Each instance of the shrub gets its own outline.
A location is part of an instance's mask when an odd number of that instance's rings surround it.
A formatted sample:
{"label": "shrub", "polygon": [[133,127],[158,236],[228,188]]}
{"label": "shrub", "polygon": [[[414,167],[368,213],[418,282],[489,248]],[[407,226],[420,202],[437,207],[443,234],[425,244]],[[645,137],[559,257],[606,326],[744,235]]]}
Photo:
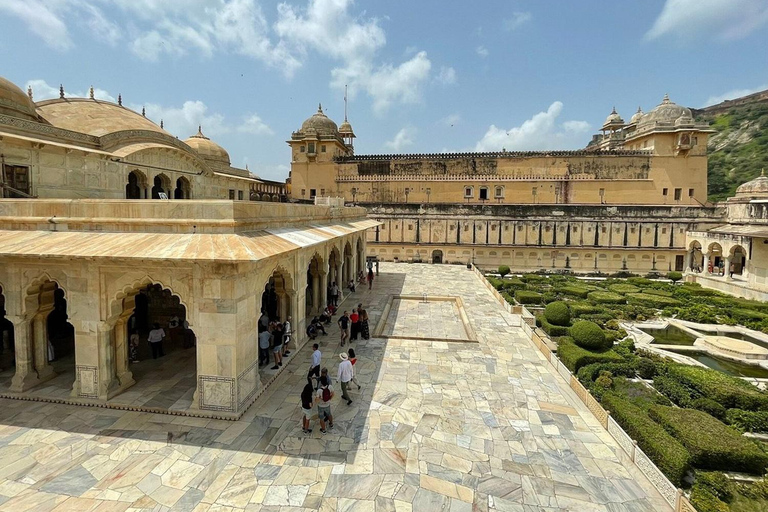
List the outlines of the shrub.
{"label": "shrub", "polygon": [[634,377],[636,372],[635,365],[628,363],[623,362],[612,362],[608,363],[602,362],[593,363],[583,366],[578,370],[577,375],[579,381],[589,388],[596,379],[601,371],[608,371],[615,376]]}
{"label": "shrub", "polygon": [[502,286],[505,290],[509,290],[513,291],[520,289],[525,289],[526,285],[523,281],[518,278],[514,278],[504,279]]}
{"label": "shrub", "polygon": [[569,326],[571,317],[570,311],[567,304],[561,301],[557,301],[548,304],[544,310],[544,316],[549,323],[558,326]]}
{"label": "shrub", "polygon": [[663,309],[666,307],[679,305],[682,303],[678,300],[670,297],[666,297],[644,293],[635,293],[633,294],[628,294],[627,297],[629,303],[659,309]]}
{"label": "shrub", "polygon": [[707,488],[717,497],[725,501],[729,501],[732,497],[732,485],[730,481],[723,473],[717,472],[697,472],[694,483]]}
{"label": "shrub", "polygon": [[631,277],[627,279],[627,283],[640,287],[646,287],[654,285],[656,283],[652,280],[647,278],[641,277]]}
{"label": "shrub", "polygon": [[768,411],[768,393],[763,392],[744,380],[726,375],[711,369],[675,364],[668,367],[668,375],[688,388],[696,391],[699,396],[704,396],[716,401],[727,408],[735,408],[754,411],[759,410]]}
{"label": "shrub", "polygon": [[581,367],[595,363],[617,363],[623,360],[621,356],[617,354],[612,350],[599,351],[592,351],[582,348],[577,345],[567,337],[563,337],[558,340],[558,356],[565,366],[569,368],[572,372],[577,372]]}
{"label": "shrub", "polygon": [[612,284],[608,286],[608,290],[612,292],[621,294],[632,293],[636,293],[640,291],[640,289],[632,284],[620,283],[615,283],[617,284]]}
{"label": "shrub", "polygon": [[641,290],[643,294],[654,295],[662,297],[673,297],[673,292],[662,290],[650,288],[649,288]]}
{"label": "shrub", "polygon": [[695,399],[691,402],[690,407],[697,410],[705,412],[716,418],[721,420],[725,417],[726,409],[721,405],[713,400],[705,397]]}
{"label": "shrub", "polygon": [[514,295],[516,301],[521,304],[541,304],[542,295],[536,292],[524,290],[517,290]]}
{"label": "shrub", "polygon": [[501,279],[496,278],[492,276],[486,276],[487,281],[497,290],[501,290],[503,287],[503,280]]}
{"label": "shrub", "polygon": [[501,295],[507,302],[511,304],[515,304],[515,300],[513,296],[506,292],[502,292]]}
{"label": "shrub", "polygon": [[656,363],[652,360],[644,357],[637,360],[637,372],[640,377],[644,379],[652,379],[657,375]]}
{"label": "shrub", "polygon": [[561,294],[566,295],[573,296],[586,299],[591,290],[576,286],[561,286],[563,287],[558,287],[554,290]]}
{"label": "shrub", "polygon": [[717,323],[718,315],[721,311],[715,307],[702,304],[692,304],[688,306],[679,308],[674,311],[670,311],[671,308],[665,308],[664,312],[664,316],[671,316],[676,315],[677,319],[700,323]]}
{"label": "shrub", "polygon": [[579,317],[583,315],[600,313],[604,313],[606,312],[604,308],[600,306],[593,305],[588,302],[583,302],[579,301],[577,302],[570,302],[569,305],[572,315],[572,317]]}
{"label": "shrub", "polygon": [[679,281],[683,278],[683,274],[681,272],[673,271],[674,272],[669,272],[666,277],[674,283],[678,282]]}
{"label": "shrub", "polygon": [[502,278],[511,272],[509,266],[503,265],[498,267],[498,272]]}
{"label": "shrub", "polygon": [[692,489],[690,502],[698,512],[729,512],[730,510],[729,506],[715,495],[711,489],[705,486],[695,484]]}
{"label": "shrub", "polygon": [[638,445],[643,451],[675,485],[680,485],[690,465],[690,455],[683,445],[676,440],[659,425],[650,419],[647,413],[614,393],[606,393],[602,398],[602,403],[605,408],[611,411],[612,416]]}
{"label": "shrub", "polygon": [[698,410],[659,406],[652,406],[649,410],[649,417],[660,424],[686,447],[691,456],[691,463],[697,468],[734,471],[743,471],[749,473],[762,474],[768,464],[768,454],[764,453],[755,443],[741,436],[739,432],[706,413]]}
{"label": "shrub", "polygon": [[580,320],[573,325],[570,329],[570,335],[574,340],[577,345],[583,348],[595,350],[606,348],[608,345],[604,331],[595,323],[590,321]]}
{"label": "shrub", "polygon": [[626,304],[626,299],[623,295],[616,293],[605,291],[595,291],[588,294],[588,298],[593,301],[600,304]]}
{"label": "shrub", "polygon": [[564,326],[555,325],[547,321],[544,315],[538,315],[537,318],[537,323],[539,323],[541,328],[551,337],[556,337],[567,336],[569,333],[569,328]]}
{"label": "shrub", "polygon": [[[630,338],[620,342],[613,347],[615,351],[627,360],[636,358],[634,354],[635,350],[634,341]],[[620,333],[624,333],[626,335],[625,331],[621,330]]]}
{"label": "shrub", "polygon": [[527,283],[540,283],[546,280],[546,277],[541,275],[533,274],[526,274],[522,276],[522,280]]}
{"label": "shrub", "polygon": [[603,389],[603,390],[607,390],[611,388],[613,384],[612,374],[608,371],[601,371],[599,376],[595,381],[595,385]]}
{"label": "shrub", "polygon": [[742,431],[755,432],[761,433],[768,432],[768,412],[764,411],[747,411],[739,409],[728,409],[725,413],[726,422],[736,428]]}
{"label": "shrub", "polygon": [[622,329],[617,331],[614,330],[604,331],[606,342],[608,346],[612,345],[613,343],[624,339],[627,335],[625,330]]}
{"label": "shrub", "polygon": [[551,291],[546,291],[548,292],[543,293],[541,298],[541,302],[544,304],[548,304],[555,301],[559,300],[559,298],[557,294]]}
{"label": "shrub", "polygon": [[654,388],[668,398],[674,403],[682,407],[689,407],[694,398],[691,395],[691,390],[676,380],[675,378],[663,375],[657,375],[653,380]]}

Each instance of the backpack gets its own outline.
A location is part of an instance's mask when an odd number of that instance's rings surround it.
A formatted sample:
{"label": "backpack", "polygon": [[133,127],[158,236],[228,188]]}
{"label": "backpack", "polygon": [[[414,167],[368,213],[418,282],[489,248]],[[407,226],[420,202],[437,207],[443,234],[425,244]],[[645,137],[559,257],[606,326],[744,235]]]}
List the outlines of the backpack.
{"label": "backpack", "polygon": [[326,386],[327,387],[322,388],[322,399],[325,403],[331,400],[332,396],[330,389]]}

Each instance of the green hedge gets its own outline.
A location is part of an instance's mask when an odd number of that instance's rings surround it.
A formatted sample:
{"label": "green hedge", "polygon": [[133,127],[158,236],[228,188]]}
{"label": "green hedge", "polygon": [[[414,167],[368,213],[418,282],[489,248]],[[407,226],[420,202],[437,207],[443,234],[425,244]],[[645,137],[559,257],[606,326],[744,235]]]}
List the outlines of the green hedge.
{"label": "green hedge", "polygon": [[582,302],[570,302],[569,306],[573,317],[579,317],[583,315],[593,314],[606,313],[605,308],[600,306],[594,305],[588,302]]}
{"label": "green hedge", "polygon": [[644,293],[635,293],[633,294],[628,294],[627,297],[629,304],[633,304],[660,309],[671,306],[676,306],[682,303],[678,300],[670,297],[666,297]]}
{"label": "green hedge", "polygon": [[759,410],[768,411],[768,393],[761,391],[751,384],[741,379],[729,376],[711,369],[675,364],[668,366],[667,373],[669,377],[676,380],[686,387],[696,391],[699,395],[716,401],[727,408],[734,408],[755,411]]}
{"label": "green hedge", "polygon": [[663,427],[653,421],[648,417],[647,413],[614,393],[605,393],[602,399],[602,405],[611,412],[612,416],[627,433],[670,480],[674,485],[680,485],[690,465],[690,455],[684,446],[666,432]]}
{"label": "green hedge", "polygon": [[560,286],[556,288],[555,287],[555,291],[561,294],[566,295],[572,296],[585,299],[587,298],[590,291],[588,289],[576,286]]}
{"label": "green hedge", "polygon": [[556,301],[548,304],[544,310],[544,316],[550,324],[558,326],[570,326],[571,314],[567,304],[561,301]]}
{"label": "green hedge", "polygon": [[635,377],[636,371],[636,366],[632,363],[621,361],[623,362],[615,362],[607,363],[601,362],[593,363],[583,366],[578,370],[577,375],[579,381],[586,386],[589,387],[599,375],[601,371],[609,371],[613,376]]}
{"label": "green hedge", "polygon": [[738,429],[742,431],[755,432],[763,433],[768,431],[768,412],[764,411],[746,411],[739,409],[728,409],[725,413],[726,422]]}
{"label": "green hedge", "polygon": [[642,292],[644,294],[654,295],[664,297],[673,297],[673,292],[669,291],[662,290],[650,288],[646,288],[648,289],[643,289]]}
{"label": "green hedge", "polygon": [[544,276],[536,274],[526,274],[522,276],[522,280],[527,283],[540,283],[545,280],[548,279]]}
{"label": "green hedge", "polygon": [[659,406],[652,406],[649,410],[649,417],[664,427],[669,433],[683,444],[691,455],[691,463],[698,468],[732,471],[740,471],[756,474],[763,474],[768,464],[768,455],[753,442],[741,436],[739,432],[706,413],[698,410]]}
{"label": "green hedge", "polygon": [[536,292],[524,290],[516,290],[514,296],[516,301],[521,304],[541,304],[542,295]]}
{"label": "green hedge", "polygon": [[696,508],[697,512],[730,512],[730,507],[718,498],[711,489],[705,486],[695,484],[692,488],[690,502]]}
{"label": "green hedge", "polygon": [[558,356],[565,366],[569,368],[572,372],[576,372],[583,367],[595,363],[618,363],[622,361],[622,357],[610,349],[598,352],[584,349],[580,347],[566,337],[558,339]]}
{"label": "green hedge", "polygon": [[583,348],[591,350],[599,350],[610,346],[606,339],[605,333],[595,322],[581,320],[574,323],[570,330],[570,335],[574,340],[577,345]]}
{"label": "green hedge", "polygon": [[626,299],[623,295],[616,293],[605,291],[596,291],[588,294],[588,298],[593,301],[597,303],[604,304],[626,304]]}
{"label": "green hedge", "polygon": [[503,288],[503,280],[492,276],[486,276],[487,281],[497,290],[502,290]]}
{"label": "green hedge", "polygon": [[608,290],[612,292],[620,294],[635,293],[639,292],[640,288],[630,284],[622,283],[615,283],[617,284],[612,284],[608,286]]}
{"label": "green hedge", "polygon": [[541,328],[551,337],[556,337],[567,336],[569,333],[569,328],[565,326],[554,325],[547,321],[546,317],[542,315],[537,316],[537,321],[541,324]]}
{"label": "green hedge", "polygon": [[498,267],[498,272],[501,276],[502,278],[506,275],[510,273],[510,269],[509,266],[503,265],[502,265]]}
{"label": "green hedge", "polygon": [[514,292],[515,290],[522,289],[526,288],[526,284],[518,278],[508,278],[503,280],[502,288],[505,290]]}
{"label": "green hedge", "polygon": [[655,389],[671,400],[674,403],[682,407],[689,407],[694,398],[690,389],[675,379],[676,378],[663,375],[657,375],[653,380],[653,384]]}
{"label": "green hedge", "polygon": [[681,272],[677,271],[673,271],[668,273],[666,277],[672,281],[675,282],[679,281],[683,278],[683,274]]}
{"label": "green hedge", "polygon": [[690,407],[697,410],[704,412],[720,420],[725,419],[726,410],[724,407],[715,401],[704,397],[695,399],[691,402]]}

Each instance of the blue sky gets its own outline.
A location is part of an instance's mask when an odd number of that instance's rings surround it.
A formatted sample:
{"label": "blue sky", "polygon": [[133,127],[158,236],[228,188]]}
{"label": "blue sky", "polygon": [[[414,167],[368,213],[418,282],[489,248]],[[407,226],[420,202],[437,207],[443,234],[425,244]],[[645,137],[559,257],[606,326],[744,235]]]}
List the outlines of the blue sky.
{"label": "blue sky", "polygon": [[111,99],[122,93],[124,104],[139,110],[146,105],[147,115],[183,140],[198,127],[229,151],[234,165],[244,167],[265,178],[282,180],[287,176],[290,154],[285,142],[322,101],[325,112],[339,124],[344,119],[343,86],[349,84],[349,119],[357,133],[356,153],[563,149],[583,148],[614,105],[626,120],[640,106],[649,111],[668,93],[674,102],[694,107],[768,88],[768,0],[523,1],[519,0],[457,1],[229,0],[0,0],[0,74],[24,88],[31,83],[37,100],[56,96],[61,82],[69,95],[85,95],[92,84],[100,97]]}

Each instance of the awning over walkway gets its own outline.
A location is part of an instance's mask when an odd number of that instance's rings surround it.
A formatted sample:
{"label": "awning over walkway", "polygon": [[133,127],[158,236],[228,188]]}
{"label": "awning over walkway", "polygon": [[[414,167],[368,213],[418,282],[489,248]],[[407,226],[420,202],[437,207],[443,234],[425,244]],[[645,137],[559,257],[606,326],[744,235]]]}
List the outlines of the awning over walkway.
{"label": "awning over walkway", "polygon": [[42,258],[134,259],[155,260],[224,262],[248,262],[267,258],[294,250],[327,242],[339,236],[360,232],[380,224],[376,220],[362,219],[354,222],[269,229],[243,233],[203,234],[96,232],[63,231],[20,231],[0,230],[0,257],[7,256]]}
{"label": "awning over walkway", "polygon": [[722,226],[712,229],[706,232],[711,234],[734,235],[742,236],[763,237],[768,238],[768,226],[750,225],[736,225],[731,224]]}

